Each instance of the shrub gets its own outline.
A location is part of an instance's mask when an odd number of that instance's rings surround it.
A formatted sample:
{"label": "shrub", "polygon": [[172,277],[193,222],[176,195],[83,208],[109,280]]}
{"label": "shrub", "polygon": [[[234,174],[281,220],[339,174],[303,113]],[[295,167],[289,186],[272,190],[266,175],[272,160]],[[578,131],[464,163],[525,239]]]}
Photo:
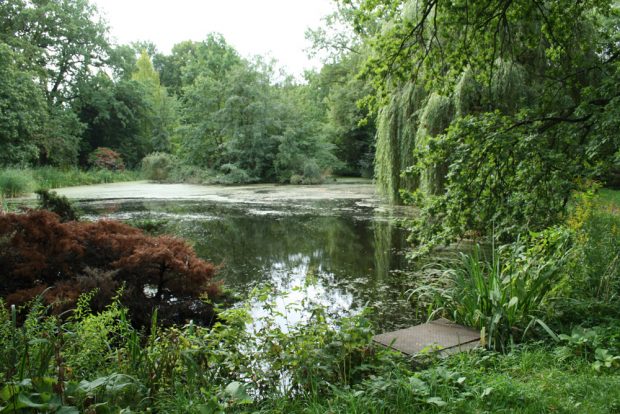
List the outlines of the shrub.
{"label": "shrub", "polygon": [[220,169],[224,174],[216,176],[215,182],[222,184],[245,184],[255,182],[259,179],[250,176],[248,172],[234,164],[226,164],[220,167]]}
{"label": "shrub", "polygon": [[[213,265],[197,257],[193,249],[185,241],[169,236],[151,237],[132,227],[115,221],[81,222],[74,221],[62,223],[56,214],[45,211],[32,211],[26,214],[7,214],[0,216],[0,239],[4,245],[0,252],[0,295],[6,297],[9,303],[22,303],[45,291],[45,300],[49,303],[60,303],[60,308],[70,307],[84,289],[93,287],[94,279],[88,275],[93,272],[103,275],[99,279],[110,279],[109,272],[115,272],[113,278],[115,286],[125,285],[123,301],[130,309],[139,324],[149,323],[149,314],[156,307],[160,307],[164,321],[182,320],[195,316],[209,319],[210,313],[197,300],[201,294],[218,295],[219,287],[211,281],[216,270]],[[111,298],[98,298],[102,303]]]}
{"label": "shrub", "polygon": [[142,163],[142,168],[145,178],[160,182],[165,181],[169,179],[172,171],[178,161],[173,155],[166,153],[156,152],[150,154],[143,158]]}
{"label": "shrub", "polygon": [[123,171],[125,167],[124,163],[120,154],[113,150],[109,148],[105,147],[99,147],[92,152],[88,157],[88,162],[92,167],[97,168],[114,171]]}
{"label": "shrub", "polygon": [[208,184],[214,182],[215,173],[211,170],[195,166],[179,163],[172,169],[169,180],[173,182],[179,182],[195,184]]}
{"label": "shrub", "polygon": [[297,185],[302,184],[303,182],[303,176],[297,174],[293,174],[290,178],[290,184]]}
{"label": "shrub", "polygon": [[303,184],[318,184],[324,181],[321,173],[321,169],[315,160],[312,159],[305,162],[303,168]]}
{"label": "shrub", "polygon": [[312,159],[305,162],[303,166],[303,175],[298,174],[294,174],[290,176],[289,182],[294,185],[304,184],[305,185],[315,184],[319,184],[324,181],[324,177],[322,176],[320,167],[314,159]]}
{"label": "shrub", "polygon": [[39,199],[39,208],[41,209],[50,211],[58,215],[62,222],[73,221],[78,220],[79,216],[68,199],[64,196],[60,196],[55,192],[43,189],[35,191]]}
{"label": "shrub", "polygon": [[32,189],[34,183],[31,175],[28,171],[17,169],[8,169],[0,172],[0,194],[4,197],[17,197],[29,193]]}

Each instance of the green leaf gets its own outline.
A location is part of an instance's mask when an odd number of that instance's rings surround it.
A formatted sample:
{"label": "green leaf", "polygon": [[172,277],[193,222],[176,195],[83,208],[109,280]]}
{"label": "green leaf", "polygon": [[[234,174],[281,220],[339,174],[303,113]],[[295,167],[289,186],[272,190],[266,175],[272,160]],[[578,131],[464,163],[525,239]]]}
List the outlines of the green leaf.
{"label": "green leaf", "polygon": [[417,392],[423,395],[427,395],[430,391],[430,389],[427,383],[420,379],[416,377],[409,377],[409,382],[411,386],[413,391]]}
{"label": "green leaf", "polygon": [[239,382],[235,381],[232,382],[226,387],[225,392],[227,394],[236,402],[242,404],[248,404],[252,403],[252,399],[248,394],[246,390],[245,385]]}
{"label": "green leaf", "polygon": [[508,308],[515,307],[517,306],[519,300],[518,297],[512,297],[508,304]]}
{"label": "green leaf", "polygon": [[426,400],[427,403],[437,405],[435,406],[441,407],[447,405],[447,403],[440,398],[438,397],[431,397]]}
{"label": "green leaf", "polygon": [[17,400],[20,407],[34,408],[39,409],[51,409],[53,405],[52,404],[38,403],[35,402],[30,399],[30,396],[26,395],[27,394],[20,393]]}
{"label": "green leaf", "polygon": [[7,385],[0,389],[0,399],[5,401],[9,401],[20,389],[19,386],[13,385]]}

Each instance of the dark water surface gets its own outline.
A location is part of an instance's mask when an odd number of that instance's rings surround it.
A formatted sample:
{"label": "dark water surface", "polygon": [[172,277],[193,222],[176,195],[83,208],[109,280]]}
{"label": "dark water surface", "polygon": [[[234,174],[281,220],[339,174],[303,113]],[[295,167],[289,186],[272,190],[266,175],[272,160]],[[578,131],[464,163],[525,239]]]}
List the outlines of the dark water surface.
{"label": "dark water surface", "polygon": [[[397,219],[403,218],[403,211],[368,204],[352,199],[340,200],[300,200],[277,203],[221,203],[204,200],[103,200],[83,201],[78,204],[90,220],[102,217],[123,220],[145,220],[164,221],[165,225],[157,232],[173,234],[190,240],[199,256],[222,266],[217,276],[229,287],[241,293],[247,293],[254,287],[267,282],[276,291],[288,294],[276,300],[278,308],[285,314],[287,305],[309,300],[324,304],[334,316],[348,315],[370,306],[373,310],[372,316],[379,331],[408,326],[417,321],[415,312],[406,297],[406,291],[411,288],[412,278],[405,273],[408,268],[405,252],[407,247],[405,230],[397,224]],[[262,311],[257,308],[252,311],[258,315]]]}

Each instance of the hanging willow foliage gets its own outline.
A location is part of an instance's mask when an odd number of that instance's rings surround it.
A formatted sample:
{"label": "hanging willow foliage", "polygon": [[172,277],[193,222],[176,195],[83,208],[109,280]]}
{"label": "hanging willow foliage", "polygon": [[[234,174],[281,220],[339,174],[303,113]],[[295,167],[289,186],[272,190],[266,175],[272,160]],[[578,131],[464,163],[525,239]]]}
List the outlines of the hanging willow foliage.
{"label": "hanging willow foliage", "polygon": [[437,162],[418,162],[422,167],[410,169],[417,162],[413,154],[424,154],[437,136],[442,135],[455,119],[484,110],[493,110],[498,109],[504,113],[513,113],[529,99],[531,94],[525,69],[517,63],[498,59],[491,81],[485,87],[477,80],[473,71],[469,67],[464,71],[455,85],[450,97],[433,92],[429,96],[423,88],[410,82],[393,93],[390,102],[379,112],[377,126],[375,176],[380,190],[389,201],[396,204],[402,203],[400,191],[412,192],[418,189],[425,194],[442,194],[448,169],[447,163]]}
{"label": "hanging willow foliage", "polygon": [[471,68],[467,68],[463,73],[455,86],[453,99],[454,101],[455,117],[461,117],[478,111],[481,107],[481,85],[477,81]]}
{"label": "hanging willow foliage", "polygon": [[488,100],[492,109],[498,109],[506,114],[513,114],[527,102],[529,95],[529,91],[527,79],[527,72],[520,64],[510,61],[502,60],[498,60],[495,66],[495,70],[490,85]]}
{"label": "hanging willow foliage", "polygon": [[416,134],[419,123],[419,117],[425,101],[426,94],[423,88],[412,83],[408,83],[394,95],[389,104],[379,112],[377,123],[375,174],[380,191],[393,203],[401,203],[399,189],[414,190],[418,187],[419,181],[416,176],[410,175],[404,176],[401,171],[414,163],[413,152],[416,145]]}
{"label": "hanging willow foliage", "polygon": [[[450,98],[434,93],[429,98],[420,117],[420,122],[417,134],[416,150],[420,151],[424,151],[428,146],[433,144],[433,138],[444,132],[450,124],[454,116],[454,107]],[[447,171],[447,164],[442,162],[428,164],[424,170],[420,173],[420,190],[425,193],[430,194],[438,194],[442,191]]]}

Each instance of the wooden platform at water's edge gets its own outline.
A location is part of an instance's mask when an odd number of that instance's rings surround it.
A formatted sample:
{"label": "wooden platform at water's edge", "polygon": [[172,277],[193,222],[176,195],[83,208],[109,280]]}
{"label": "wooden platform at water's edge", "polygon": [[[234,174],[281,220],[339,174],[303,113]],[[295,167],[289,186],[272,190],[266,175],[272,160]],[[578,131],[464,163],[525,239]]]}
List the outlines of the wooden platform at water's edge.
{"label": "wooden platform at water's edge", "polygon": [[373,340],[378,343],[408,355],[415,355],[421,352],[438,352],[442,354],[452,354],[472,349],[479,345],[480,341],[480,333],[476,330],[459,325],[451,322],[446,319],[439,319],[434,321],[404,329],[373,336]]}

